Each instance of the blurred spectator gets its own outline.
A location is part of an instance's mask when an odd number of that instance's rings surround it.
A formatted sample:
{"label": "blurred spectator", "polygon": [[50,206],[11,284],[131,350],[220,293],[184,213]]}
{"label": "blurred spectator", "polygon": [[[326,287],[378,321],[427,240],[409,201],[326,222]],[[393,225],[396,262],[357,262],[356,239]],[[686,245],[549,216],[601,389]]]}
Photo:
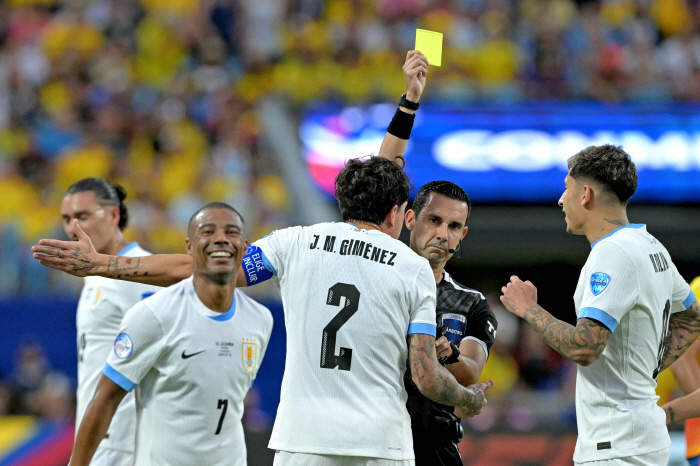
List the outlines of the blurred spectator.
{"label": "blurred spectator", "polygon": [[[17,349],[14,372],[8,380],[10,393],[6,414],[33,414],[53,420],[69,419],[74,416],[73,390],[69,379],[66,375],[51,369],[43,347],[36,342],[28,341]],[[2,408],[2,386],[0,386],[0,408]]]}

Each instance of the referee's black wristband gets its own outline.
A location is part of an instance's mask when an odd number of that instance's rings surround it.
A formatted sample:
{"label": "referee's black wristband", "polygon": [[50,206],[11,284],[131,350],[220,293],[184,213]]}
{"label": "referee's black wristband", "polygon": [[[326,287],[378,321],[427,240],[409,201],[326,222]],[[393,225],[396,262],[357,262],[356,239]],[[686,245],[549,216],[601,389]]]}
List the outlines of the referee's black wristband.
{"label": "referee's black wristband", "polygon": [[415,114],[409,114],[399,109],[397,109],[393,118],[387,129],[387,132],[401,139],[408,140],[410,137],[415,118]]}

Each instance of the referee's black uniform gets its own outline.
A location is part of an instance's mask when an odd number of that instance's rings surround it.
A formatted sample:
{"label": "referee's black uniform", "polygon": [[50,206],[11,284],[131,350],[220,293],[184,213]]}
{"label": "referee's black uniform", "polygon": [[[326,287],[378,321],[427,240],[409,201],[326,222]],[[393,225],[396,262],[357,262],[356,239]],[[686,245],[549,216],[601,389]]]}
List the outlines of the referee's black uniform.
{"label": "referee's black uniform", "polygon": [[[409,367],[405,373],[405,386],[408,394],[407,407],[411,420],[416,466],[463,466],[457,445],[461,440],[463,433],[459,418],[453,415],[454,408],[433,402],[422,395],[412,381]],[[462,337],[476,340],[489,351],[494,340],[497,327],[497,321],[484,296],[476,290],[469,289],[454,281],[447,273],[443,271],[443,280],[437,284],[437,304],[436,311],[438,328],[442,325],[442,314],[459,314],[466,317],[466,326]]]}

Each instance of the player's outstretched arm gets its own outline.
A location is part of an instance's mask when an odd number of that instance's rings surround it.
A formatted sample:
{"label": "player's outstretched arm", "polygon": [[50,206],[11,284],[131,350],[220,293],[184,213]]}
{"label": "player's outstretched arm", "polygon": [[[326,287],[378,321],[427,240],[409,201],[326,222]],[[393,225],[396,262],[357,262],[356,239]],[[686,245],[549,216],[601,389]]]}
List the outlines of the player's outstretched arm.
{"label": "player's outstretched arm", "polygon": [[700,354],[700,340],[696,340],[681,357],[674,363],[670,367],[677,382],[682,391],[686,394],[692,393],[696,390],[700,389],[700,366],[697,362],[697,359]]}
{"label": "player's outstretched arm", "polygon": [[75,276],[83,277],[88,276],[102,276],[108,278],[123,280],[162,286],[169,286],[191,276],[193,272],[193,261],[191,256],[185,254],[169,255],[158,255],[139,257],[113,256],[97,253],[89,237],[81,228],[77,220],[74,220],[74,228],[79,241],[63,241],[47,239],[41,239],[39,245],[32,246],[33,257],[39,260],[42,265],[60,270]]}
{"label": "player's outstretched arm", "polygon": [[471,385],[467,387],[462,387],[450,372],[439,364],[436,357],[435,346],[435,338],[430,335],[422,334],[410,334],[409,339],[409,360],[411,367],[411,373],[413,381],[421,393],[428,398],[439,403],[457,408],[455,414],[460,417],[470,417],[478,414],[486,403],[484,392],[494,385],[492,381]]}
{"label": "player's outstretched arm", "polygon": [[524,282],[514,275],[507,286],[502,287],[503,295],[499,298],[510,312],[517,316],[525,319],[540,334],[547,344],[565,357],[583,366],[588,366],[599,358],[608,342],[611,332],[606,326],[594,320],[586,318],[578,319],[576,327],[557,319],[537,304],[537,291],[533,284],[528,281]]}
{"label": "player's outstretched arm", "polygon": [[700,306],[696,299],[691,306],[682,312],[671,314],[669,321],[668,333],[664,341],[664,349],[660,371],[662,371],[670,366],[679,359],[688,348],[697,340],[700,335]]}
{"label": "player's outstretched arm", "polygon": [[92,459],[101,441],[105,436],[116,410],[128,392],[122,388],[104,375],[101,375],[93,397],[88,406],[78,430],[69,466],[88,466]]}
{"label": "player's outstretched arm", "polygon": [[[428,61],[420,51],[412,50],[407,53],[405,64],[403,66],[403,71],[406,83],[406,99],[412,102],[418,103],[425,87],[427,71],[428,71]],[[397,121],[397,117],[393,117],[392,124],[385,136],[380,149],[379,156],[393,160],[401,160],[398,158],[404,156],[408,138],[412,124],[412,120],[408,129],[408,134],[404,133],[405,126],[403,121]],[[409,115],[415,114],[415,111],[403,106],[398,110]],[[399,118],[404,115],[398,115]]]}
{"label": "player's outstretched arm", "polygon": [[690,394],[667,403],[662,406],[666,414],[666,424],[676,421],[683,421],[689,419],[700,417],[700,389]]}

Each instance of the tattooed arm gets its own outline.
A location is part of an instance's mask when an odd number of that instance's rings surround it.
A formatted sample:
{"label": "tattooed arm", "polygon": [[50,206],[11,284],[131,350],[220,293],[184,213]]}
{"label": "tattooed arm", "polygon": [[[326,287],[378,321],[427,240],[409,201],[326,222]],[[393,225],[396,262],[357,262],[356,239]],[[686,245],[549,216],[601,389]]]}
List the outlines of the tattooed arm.
{"label": "tattooed arm", "polygon": [[611,335],[611,331],[605,326],[594,320],[586,318],[579,319],[575,327],[556,318],[537,304],[537,292],[533,284],[529,281],[523,282],[517,277],[513,276],[510,283],[502,288],[503,295],[500,299],[510,312],[528,321],[543,338],[547,344],[565,357],[583,366],[588,366],[597,360],[603,351]]}
{"label": "tattooed arm", "polygon": [[682,312],[671,314],[669,321],[669,326],[667,335],[664,341],[664,347],[661,367],[659,371],[662,371],[678,360],[681,356],[697,339],[700,334],[700,306],[696,299],[691,306]]}
{"label": "tattooed arm", "polygon": [[543,338],[547,344],[565,357],[583,366],[588,366],[597,360],[602,353],[612,332],[602,324],[594,320],[586,318],[579,319],[575,327],[554,317],[548,312],[539,306],[527,310],[524,317]]}
{"label": "tattooed arm", "polygon": [[435,347],[435,338],[429,335],[421,334],[410,334],[409,339],[409,360],[412,380],[423,395],[436,402],[457,408],[456,414],[460,417],[470,417],[476,415],[486,403],[484,392],[494,384],[490,381],[464,387],[437,361]]}
{"label": "tattooed arm", "polygon": [[64,271],[72,275],[83,277],[96,275],[104,277],[150,284],[160,286],[169,286],[191,276],[193,272],[193,261],[191,256],[183,254],[175,255],[158,255],[139,257],[113,256],[97,253],[90,239],[75,220],[74,228],[79,241],[40,240],[40,245],[32,247],[33,257],[39,260],[42,265]]}

